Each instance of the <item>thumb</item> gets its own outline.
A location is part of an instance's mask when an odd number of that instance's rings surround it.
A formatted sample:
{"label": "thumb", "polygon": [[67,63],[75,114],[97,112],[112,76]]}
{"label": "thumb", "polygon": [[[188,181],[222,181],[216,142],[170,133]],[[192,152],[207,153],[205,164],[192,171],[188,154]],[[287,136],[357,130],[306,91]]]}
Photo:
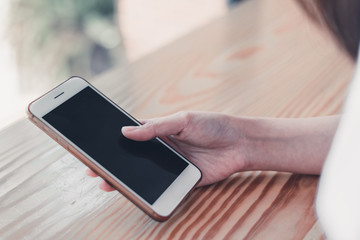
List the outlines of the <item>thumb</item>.
{"label": "thumb", "polygon": [[122,132],[124,136],[130,139],[138,141],[146,141],[152,139],[156,137],[165,137],[171,135],[178,135],[183,131],[187,124],[189,120],[189,113],[179,113],[165,117],[148,120],[146,122],[144,125],[136,126],[127,126],[122,128]]}

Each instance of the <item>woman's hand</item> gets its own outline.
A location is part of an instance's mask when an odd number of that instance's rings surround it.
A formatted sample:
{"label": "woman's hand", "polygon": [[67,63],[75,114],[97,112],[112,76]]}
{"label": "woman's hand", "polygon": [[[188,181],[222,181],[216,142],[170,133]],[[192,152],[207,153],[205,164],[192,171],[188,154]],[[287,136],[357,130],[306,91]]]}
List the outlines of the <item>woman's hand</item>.
{"label": "woman's hand", "polygon": [[[277,118],[245,118],[215,113],[195,112],[182,112],[170,116],[148,120],[141,126],[123,128],[122,133],[129,139],[140,141],[145,141],[159,136],[201,169],[203,177],[198,186],[208,185],[226,178],[236,172],[250,170],[263,170],[282,171],[306,174],[320,174],[323,164],[328,152],[340,118],[339,116],[334,116],[311,118],[285,119]],[[99,187],[106,191],[110,191],[114,189],[105,182],[102,182]],[[88,168],[87,174],[91,176],[98,176]]]}
{"label": "woman's hand", "polygon": [[[246,169],[247,165],[243,134],[237,118],[227,115],[215,113],[197,112],[181,112],[170,116],[143,121],[144,125],[133,127],[123,127],[122,132],[127,138],[138,141],[144,141],[159,137],[168,143],[198,167],[202,170],[203,177],[198,186],[208,185],[226,178],[236,172]],[[101,182],[100,188],[106,191],[110,191],[114,189],[105,182]],[[87,174],[91,176],[98,176],[88,168]]]}

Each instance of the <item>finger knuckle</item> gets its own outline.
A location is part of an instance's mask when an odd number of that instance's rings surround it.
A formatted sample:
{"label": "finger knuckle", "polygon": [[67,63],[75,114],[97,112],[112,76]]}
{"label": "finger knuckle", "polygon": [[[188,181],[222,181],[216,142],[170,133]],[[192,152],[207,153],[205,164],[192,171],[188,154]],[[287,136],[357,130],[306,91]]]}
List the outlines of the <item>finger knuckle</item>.
{"label": "finger knuckle", "polygon": [[181,111],[177,113],[177,116],[185,122],[187,122],[191,119],[192,115],[192,112],[186,111]]}
{"label": "finger knuckle", "polygon": [[151,135],[156,136],[157,134],[157,130],[159,126],[159,122],[157,121],[151,121],[147,122],[144,126]]}

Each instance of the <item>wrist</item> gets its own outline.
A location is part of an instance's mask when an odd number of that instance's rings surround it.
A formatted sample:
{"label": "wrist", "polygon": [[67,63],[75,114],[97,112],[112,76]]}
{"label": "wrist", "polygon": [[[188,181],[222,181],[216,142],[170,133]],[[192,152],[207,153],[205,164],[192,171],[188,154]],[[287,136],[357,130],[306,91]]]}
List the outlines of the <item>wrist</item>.
{"label": "wrist", "polygon": [[270,118],[238,118],[241,122],[240,126],[242,130],[242,135],[239,146],[240,150],[243,155],[243,159],[244,165],[241,171],[268,170],[282,170],[284,164],[286,164],[286,160],[282,157],[286,157],[290,152],[289,151],[291,143],[291,139],[294,137],[292,131],[283,124],[283,120]]}
{"label": "wrist", "polygon": [[262,156],[266,147],[266,141],[264,141],[264,136],[267,132],[264,124],[262,119],[256,118],[240,118],[241,124],[240,123],[242,133],[240,142],[239,147],[241,152],[243,156],[244,165],[241,171],[246,171],[259,170],[264,167],[264,163],[262,163],[263,158]]}
{"label": "wrist", "polygon": [[236,172],[256,170],[260,169],[262,165],[260,162],[263,158],[259,156],[260,154],[259,149],[261,145],[262,151],[263,151],[265,147],[265,142],[261,140],[266,131],[262,118],[237,117],[233,117],[232,125],[238,137],[237,143],[235,147],[238,152],[234,162],[234,168]]}

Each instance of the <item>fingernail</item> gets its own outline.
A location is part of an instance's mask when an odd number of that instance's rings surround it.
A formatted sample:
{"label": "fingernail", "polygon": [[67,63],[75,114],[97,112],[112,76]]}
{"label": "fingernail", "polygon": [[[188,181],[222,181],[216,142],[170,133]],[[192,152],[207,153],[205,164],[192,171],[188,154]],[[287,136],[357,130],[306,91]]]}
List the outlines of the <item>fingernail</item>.
{"label": "fingernail", "polygon": [[133,131],[137,129],[137,127],[133,126],[125,126],[127,127],[123,127],[122,130],[128,132],[129,132]]}

